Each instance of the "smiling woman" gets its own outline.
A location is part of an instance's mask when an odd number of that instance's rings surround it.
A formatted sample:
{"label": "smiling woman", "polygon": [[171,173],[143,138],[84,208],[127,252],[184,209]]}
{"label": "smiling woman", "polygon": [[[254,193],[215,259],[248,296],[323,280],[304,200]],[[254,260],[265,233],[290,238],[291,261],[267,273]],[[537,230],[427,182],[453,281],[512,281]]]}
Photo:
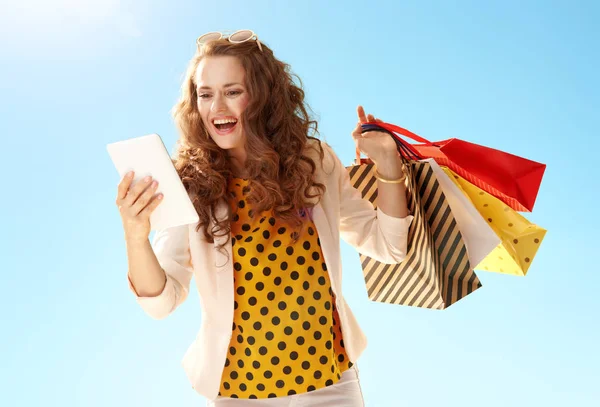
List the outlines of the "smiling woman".
{"label": "smiling woman", "polygon": [[[316,138],[317,123],[308,116],[303,90],[293,82],[288,65],[275,58],[271,49],[258,41],[250,30],[223,40],[220,34],[200,46],[190,62],[182,86],[182,95],[172,111],[180,133],[174,164],[199,215],[199,223],[156,231],[152,249],[144,236],[128,244],[130,288],[148,314],[160,320],[173,312],[188,296],[193,275],[203,308],[202,328],[183,359],[183,366],[195,390],[209,399],[209,407],[250,406],[257,398],[263,406],[322,405],[345,407],[364,406],[356,362],[367,342],[342,294],[341,237],[361,252],[387,263],[401,261],[406,254],[408,230],[412,216],[394,217],[381,211],[388,207],[391,213],[407,213],[404,191],[397,184],[380,196],[378,210],[353,187],[346,170],[330,146]],[[364,153],[378,162],[389,155],[379,137],[362,137]],[[364,111],[359,107],[359,118],[365,122]],[[126,219],[123,224],[140,224]]]}
{"label": "smiling woman", "polygon": [[236,124],[249,103],[249,95],[244,84],[245,72],[238,58],[234,56],[212,56],[202,59],[198,65],[194,79],[198,86],[198,109],[202,117],[204,125],[208,129],[213,141],[222,149],[227,151],[233,171],[238,175],[246,176],[244,169],[244,164],[246,160],[245,144],[246,138],[242,128]]}
{"label": "smiling woman", "polygon": [[255,41],[236,43],[223,39],[205,43],[190,62],[182,88],[182,96],[172,112],[181,134],[176,162],[176,166],[200,216],[199,230],[211,241],[218,230],[225,231],[232,217],[219,222],[217,231],[206,228],[219,202],[226,197],[225,186],[231,177],[249,178],[252,191],[248,199],[256,204],[255,212],[261,212],[273,207],[277,216],[299,229],[303,223],[299,213],[306,204],[305,199],[316,196],[308,190],[315,187],[322,192],[324,187],[313,179],[316,162],[302,154],[309,139],[319,140],[308,134],[311,127],[317,132],[317,123],[309,119],[302,89],[294,84],[289,66],[275,58],[270,48],[263,44],[261,52]]}

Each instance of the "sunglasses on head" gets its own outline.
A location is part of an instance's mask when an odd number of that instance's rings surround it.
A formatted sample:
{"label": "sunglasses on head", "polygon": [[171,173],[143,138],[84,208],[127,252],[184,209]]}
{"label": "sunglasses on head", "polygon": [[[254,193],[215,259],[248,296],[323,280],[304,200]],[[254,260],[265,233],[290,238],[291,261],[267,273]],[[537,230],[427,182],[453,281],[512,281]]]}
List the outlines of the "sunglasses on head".
{"label": "sunglasses on head", "polygon": [[211,32],[201,35],[196,41],[199,50],[201,45],[207,42],[218,40],[224,38],[228,39],[231,43],[242,43],[250,40],[255,39],[261,52],[262,52],[262,47],[257,35],[251,30],[240,30],[231,34],[218,32]]}

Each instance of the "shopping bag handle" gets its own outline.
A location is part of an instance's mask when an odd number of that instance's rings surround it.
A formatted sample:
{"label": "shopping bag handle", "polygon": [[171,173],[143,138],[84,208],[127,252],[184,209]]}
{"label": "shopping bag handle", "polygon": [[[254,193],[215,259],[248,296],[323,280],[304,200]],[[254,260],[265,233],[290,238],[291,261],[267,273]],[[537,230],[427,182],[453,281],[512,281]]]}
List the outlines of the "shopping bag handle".
{"label": "shopping bag handle", "polygon": [[408,130],[396,125],[390,123],[380,122],[367,122],[362,125],[373,125],[378,126],[387,130],[391,132],[397,133],[418,142],[428,146],[433,146],[434,144],[426,139]]}
{"label": "shopping bag handle", "polygon": [[[369,122],[361,124],[362,133],[373,131],[381,131],[390,134],[396,143],[398,152],[404,160],[418,160],[423,158],[412,145],[404,140],[394,133],[394,129],[400,133],[417,141],[426,143],[428,145],[433,145],[432,143],[401,127],[381,122]],[[360,157],[361,151],[356,147],[356,159],[355,164],[358,165],[368,163],[368,160],[362,160]],[[409,133],[410,135],[404,134]]]}

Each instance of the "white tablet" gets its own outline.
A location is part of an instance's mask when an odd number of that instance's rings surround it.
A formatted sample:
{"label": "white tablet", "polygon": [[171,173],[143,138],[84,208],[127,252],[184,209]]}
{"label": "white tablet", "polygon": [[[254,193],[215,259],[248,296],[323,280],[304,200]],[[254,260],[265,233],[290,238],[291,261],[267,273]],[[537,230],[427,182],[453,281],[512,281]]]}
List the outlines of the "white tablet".
{"label": "white tablet", "polygon": [[157,230],[187,224],[199,222],[199,217],[172,162],[169,154],[162,140],[157,133],[112,143],[107,145],[108,152],[121,178],[129,171],[135,171],[132,186],[149,175],[159,183],[155,194],[163,193],[163,200],[153,212],[150,217],[151,230]]}

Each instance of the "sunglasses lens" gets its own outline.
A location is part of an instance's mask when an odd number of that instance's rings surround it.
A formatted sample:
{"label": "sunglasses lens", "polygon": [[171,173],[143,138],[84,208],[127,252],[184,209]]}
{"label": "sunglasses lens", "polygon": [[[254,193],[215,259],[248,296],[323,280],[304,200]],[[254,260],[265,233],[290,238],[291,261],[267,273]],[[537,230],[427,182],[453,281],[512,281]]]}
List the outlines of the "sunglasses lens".
{"label": "sunglasses lens", "polygon": [[198,38],[197,42],[198,44],[210,41],[217,40],[221,38],[221,34],[219,33],[207,33],[209,34],[205,34]]}
{"label": "sunglasses lens", "polygon": [[248,40],[252,38],[253,34],[252,31],[248,30],[242,30],[235,33],[230,36],[230,41],[235,42],[243,42]]}

